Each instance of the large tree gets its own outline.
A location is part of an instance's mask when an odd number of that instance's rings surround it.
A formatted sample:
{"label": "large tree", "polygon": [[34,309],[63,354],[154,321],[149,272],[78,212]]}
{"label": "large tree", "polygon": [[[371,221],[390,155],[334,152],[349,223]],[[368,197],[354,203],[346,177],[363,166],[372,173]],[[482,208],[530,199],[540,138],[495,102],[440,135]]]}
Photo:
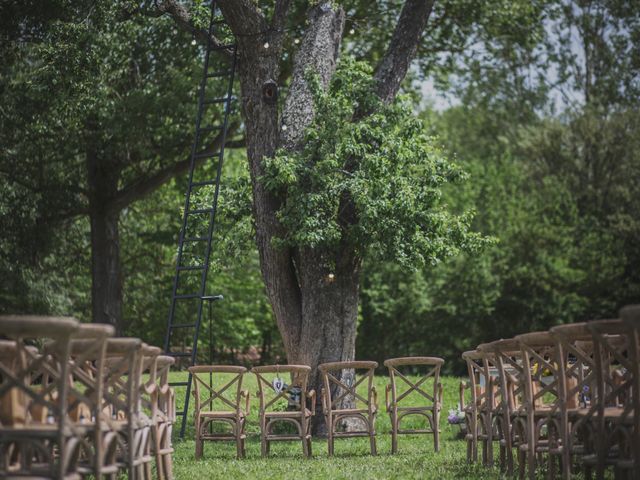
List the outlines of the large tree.
{"label": "large tree", "polygon": [[[315,369],[322,362],[354,359],[361,268],[364,256],[374,250],[384,250],[402,263],[436,262],[462,248],[476,246],[478,238],[468,232],[468,216],[451,214],[439,202],[439,186],[462,175],[424,135],[419,122],[411,118],[411,109],[396,98],[428,23],[435,2],[428,0],[406,0],[397,14],[396,22],[372,72],[365,65],[341,57],[346,14],[338,2],[322,0],[305,7],[305,27],[301,37],[292,42],[290,16],[300,17],[300,2],[274,1],[269,16],[250,0],[220,0],[218,4],[238,43],[238,73],[252,191],[253,219],[262,275],[290,363],[309,364]],[[192,32],[196,37],[206,37],[194,16],[178,1],[166,0],[156,3],[156,9],[173,17],[177,25]],[[264,96],[264,87],[275,81],[286,96],[277,104]],[[294,50],[290,77],[282,54],[299,44]]]}

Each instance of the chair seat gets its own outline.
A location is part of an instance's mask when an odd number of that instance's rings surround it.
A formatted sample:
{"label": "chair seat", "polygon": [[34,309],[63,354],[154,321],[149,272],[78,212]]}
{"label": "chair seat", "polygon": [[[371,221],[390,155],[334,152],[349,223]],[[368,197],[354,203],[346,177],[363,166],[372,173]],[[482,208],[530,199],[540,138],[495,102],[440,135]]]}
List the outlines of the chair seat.
{"label": "chair seat", "polygon": [[634,417],[634,412],[625,409],[620,407],[607,407],[604,411],[604,417],[610,419],[622,419],[626,422],[633,423]]}
{"label": "chair seat", "polygon": [[[265,418],[301,418],[303,415],[303,411],[281,411],[277,412],[264,412]],[[312,415],[310,410],[305,408],[304,413],[304,416],[308,417]]]}

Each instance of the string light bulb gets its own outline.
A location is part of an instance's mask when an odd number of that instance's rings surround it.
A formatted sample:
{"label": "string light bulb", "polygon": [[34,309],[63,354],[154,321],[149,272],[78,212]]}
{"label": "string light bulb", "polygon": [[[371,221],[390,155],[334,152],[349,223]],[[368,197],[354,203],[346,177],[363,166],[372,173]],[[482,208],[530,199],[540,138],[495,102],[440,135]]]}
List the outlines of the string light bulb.
{"label": "string light bulb", "polygon": [[294,45],[295,43],[296,45],[300,43],[300,41],[297,37],[294,41]]}
{"label": "string light bulb", "polygon": [[265,42],[263,46],[266,49],[268,49],[270,46],[269,42]]}
{"label": "string light bulb", "polygon": [[195,39],[193,39],[191,43],[192,46],[195,46],[197,43]]}
{"label": "string light bulb", "polygon": [[284,123],[281,127],[282,131],[286,131],[287,129],[287,127]]}
{"label": "string light bulb", "polygon": [[349,34],[353,35],[355,33],[355,29],[351,28],[349,31]]}

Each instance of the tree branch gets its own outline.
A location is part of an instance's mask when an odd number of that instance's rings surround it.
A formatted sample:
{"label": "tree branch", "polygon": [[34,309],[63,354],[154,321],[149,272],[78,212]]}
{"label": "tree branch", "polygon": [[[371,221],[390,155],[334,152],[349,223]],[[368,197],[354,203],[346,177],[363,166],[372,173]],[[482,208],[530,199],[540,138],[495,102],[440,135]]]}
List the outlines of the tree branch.
{"label": "tree branch", "polygon": [[272,19],[271,25],[273,29],[281,33],[283,29],[286,22],[287,13],[289,9],[290,4],[290,0],[276,0],[276,2]]}
{"label": "tree branch", "polygon": [[390,102],[395,96],[414,56],[421,37],[433,8],[434,0],[406,0],[395,28],[387,50],[377,66],[374,77],[377,83],[377,94],[386,103]]}
{"label": "tree branch", "polygon": [[288,149],[295,149],[303,138],[305,130],[314,118],[314,102],[307,81],[307,76],[309,72],[319,75],[322,85],[326,88],[334,74],[338,57],[345,20],[344,10],[340,7],[334,8],[330,1],[324,0],[309,10],[309,25],[302,40],[301,46],[295,56],[292,80],[285,103],[282,116],[282,124],[287,127],[281,136],[281,144]]}
{"label": "tree branch", "polygon": [[250,0],[219,0],[218,4],[222,12],[225,19],[237,37],[249,36],[261,33],[267,33],[268,27],[265,17],[257,8],[254,2]]}
{"label": "tree branch", "polygon": [[[112,211],[119,211],[125,208],[132,203],[142,198],[156,190],[171,179],[189,170],[191,159],[191,155],[186,159],[172,164],[160,170],[148,177],[139,178],[121,189],[118,192],[109,202],[107,208]],[[213,148],[207,153],[213,153],[219,151],[222,143],[223,134],[220,132],[213,141]],[[207,158],[195,159],[196,167],[205,162]],[[228,130],[228,134],[233,132],[237,127],[237,125],[231,125]]]}
{"label": "tree branch", "polygon": [[[209,39],[209,35],[206,29],[197,28],[194,24],[191,16],[185,6],[180,3],[176,0],[163,0],[156,3],[157,11],[161,14],[168,14],[174,21],[179,28],[193,35],[196,40],[202,44],[206,45]],[[223,42],[211,35],[212,46],[218,48],[223,46]],[[232,49],[224,49],[220,51],[229,56],[233,55]],[[150,12],[149,16],[159,16]]]}

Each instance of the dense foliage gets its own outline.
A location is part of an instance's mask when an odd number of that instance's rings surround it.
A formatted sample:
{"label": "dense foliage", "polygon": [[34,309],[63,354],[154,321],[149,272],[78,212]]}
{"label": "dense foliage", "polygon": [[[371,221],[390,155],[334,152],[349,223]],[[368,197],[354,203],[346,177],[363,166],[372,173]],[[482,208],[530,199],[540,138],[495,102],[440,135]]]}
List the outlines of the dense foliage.
{"label": "dense foliage", "polygon": [[[286,202],[279,211],[279,219],[286,229],[286,238],[279,239],[282,243],[300,247],[343,248],[347,245],[358,250],[362,256],[373,251],[378,259],[393,259],[405,267],[418,268],[457,254],[461,250],[471,251],[483,242],[478,235],[469,232],[470,213],[456,214],[449,211],[441,199],[443,186],[464,179],[464,173],[446,158],[444,152],[435,145],[436,139],[426,135],[423,123],[413,115],[410,104],[405,100],[397,100],[390,106],[385,106],[373,92],[374,80],[367,64],[346,59],[339,66],[328,89],[324,91],[317,80],[311,82],[315,100],[316,116],[308,129],[302,149],[290,153],[284,150],[266,162],[265,184],[272,190],[287,190]],[[340,223],[340,200],[347,195],[354,200],[356,221],[348,226]],[[370,115],[358,115],[361,111],[376,112]]]}

